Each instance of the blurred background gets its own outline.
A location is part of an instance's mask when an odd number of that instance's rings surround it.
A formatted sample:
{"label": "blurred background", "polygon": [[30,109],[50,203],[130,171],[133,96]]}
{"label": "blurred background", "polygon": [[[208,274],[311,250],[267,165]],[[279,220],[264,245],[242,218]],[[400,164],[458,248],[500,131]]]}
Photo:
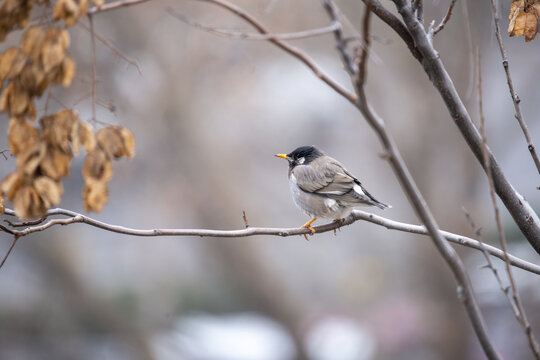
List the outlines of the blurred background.
{"label": "blurred background", "polygon": [[[54,228],[21,239],[0,273],[0,359],[340,359],[480,359],[485,358],[457,296],[454,279],[429,239],[360,222],[332,233],[284,238],[259,236],[239,239],[174,237],[137,238],[108,232],[80,224]],[[267,42],[224,38],[184,24],[168,14],[167,6],[200,23],[236,31],[255,32],[249,26],[222,10],[206,2],[156,0],[94,16],[96,32],[140,64],[142,75],[99,41],[97,45],[99,121],[126,126],[134,132],[137,143],[134,160],[115,162],[109,202],[102,213],[90,215],[105,222],[136,228],[182,228],[243,229],[243,210],[251,226],[296,227],[307,221],[289,195],[286,163],[272,154],[288,152],[301,145],[314,144],[345,164],[380,201],[394,205],[391,210],[369,210],[394,220],[419,223],[385,159],[377,138],[357,110],[313,75],[305,66]],[[417,183],[443,230],[474,236],[461,208],[465,207],[482,231],[485,241],[499,247],[486,179],[454,124],[438,94],[399,38],[374,16],[372,31],[374,40],[368,73],[368,98],[390,128]],[[489,1],[459,1],[450,21],[434,42],[473,118],[478,120],[474,50],[481,53],[484,105],[490,145],[513,186],[530,201],[539,210],[539,179],[516,121],[494,34]],[[533,359],[526,338],[481,254],[472,249],[456,247],[468,267],[493,342],[506,359]],[[526,44],[522,38],[510,38],[502,34],[525,119],[537,147],[540,143],[538,75],[532,70],[538,63],[539,39]],[[275,32],[291,32],[325,26],[330,23],[320,1],[234,0]],[[69,89],[54,88],[55,97],[78,110],[83,120],[91,120],[91,34],[82,26],[72,27],[70,52],[77,62],[77,77]],[[305,51],[342,85],[351,88],[330,35],[290,42]],[[535,335],[540,338],[540,277],[515,268],[514,274]],[[81,197],[83,155],[74,159],[60,206],[83,213]],[[540,260],[503,210],[510,252],[536,264]],[[360,1],[338,0],[347,36],[358,36],[364,7]],[[425,0],[425,23],[444,17],[450,1]],[[16,168],[14,158],[7,158],[0,171],[2,177]],[[502,30],[506,30],[509,5],[505,0],[501,10]],[[8,250],[12,237],[1,234],[0,253]],[[16,43],[19,35],[11,34],[0,50]],[[8,119],[4,116],[0,131],[7,132]],[[1,149],[8,149],[7,137],[1,137]],[[505,280],[502,262],[493,260]],[[50,111],[63,108],[51,99]],[[382,3],[394,12],[391,1]]]}

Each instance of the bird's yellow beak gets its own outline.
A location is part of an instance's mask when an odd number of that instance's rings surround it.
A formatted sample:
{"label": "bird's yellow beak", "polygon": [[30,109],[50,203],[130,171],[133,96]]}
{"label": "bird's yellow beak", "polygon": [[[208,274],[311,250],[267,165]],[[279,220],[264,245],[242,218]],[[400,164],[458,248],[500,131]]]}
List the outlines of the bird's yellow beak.
{"label": "bird's yellow beak", "polygon": [[287,160],[288,158],[289,157],[285,154],[277,154],[274,156],[282,158]]}

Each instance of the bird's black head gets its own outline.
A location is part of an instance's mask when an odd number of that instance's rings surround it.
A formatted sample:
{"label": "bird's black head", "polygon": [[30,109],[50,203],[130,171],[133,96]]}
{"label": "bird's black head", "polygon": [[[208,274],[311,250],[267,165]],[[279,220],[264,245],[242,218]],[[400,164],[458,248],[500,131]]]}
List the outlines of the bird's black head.
{"label": "bird's black head", "polygon": [[289,162],[289,167],[292,168],[298,165],[304,165],[308,164],[319,157],[324,155],[322,152],[313,146],[301,146],[296,149],[288,154],[281,154],[275,155],[288,160]]}

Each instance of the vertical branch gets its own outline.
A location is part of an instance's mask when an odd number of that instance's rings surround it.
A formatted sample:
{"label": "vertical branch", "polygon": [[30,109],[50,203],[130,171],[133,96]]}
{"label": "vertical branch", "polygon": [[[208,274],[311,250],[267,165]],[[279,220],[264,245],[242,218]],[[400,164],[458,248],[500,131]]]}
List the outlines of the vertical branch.
{"label": "vertical branch", "polygon": [[347,72],[351,77],[355,74],[357,70],[353,58],[349,52],[347,48],[347,42],[343,34],[341,23],[339,20],[338,10],[336,6],[333,2],[328,0],[324,0],[323,4],[325,9],[330,16],[332,22],[340,24],[340,25],[337,29],[333,31],[335,42],[343,63]]}
{"label": "vertical branch", "polygon": [[536,149],[532,141],[527,125],[524,120],[521,111],[520,104],[520,100],[514,89],[513,83],[510,72],[509,65],[505,50],[503,44],[500,32],[500,27],[498,10],[494,0],[491,0],[491,10],[495,25],[495,32],[501,55],[502,63],[507,80],[508,88],[514,105],[515,113],[515,117],[519,124],[526,140],[527,146],[538,172],[540,173],[540,160],[536,152]]}
{"label": "vertical branch", "polygon": [[[443,236],[435,219],[407,167],[392,136],[387,130],[384,122],[368,103],[364,87],[367,74],[366,68],[367,62],[363,61],[364,70],[358,70],[364,74],[355,81],[357,95],[357,99],[354,103],[368,123],[374,130],[386,151],[388,159],[397,179],[408,197],[410,203],[425,226],[437,249],[450,268],[457,284],[458,297],[462,302],[481,345],[488,359],[500,359],[500,355],[494,347],[488,334],[486,325],[475,297],[469,277],[465,267],[458,255]],[[369,22],[370,18],[369,14],[365,14],[363,22],[365,45],[369,45]],[[371,0],[365,0],[367,7],[366,11],[370,12]],[[368,46],[363,47],[364,58],[367,58]],[[330,2],[333,0],[325,0]]]}
{"label": "vertical branch", "polygon": [[512,292],[512,296],[518,312],[518,319],[524,330],[535,359],[540,359],[540,351],[525,313],[512,272],[508,256],[506,240],[494,189],[494,183],[487,153],[487,141],[485,129],[485,120],[483,112],[482,97],[482,83],[481,72],[480,55],[478,55],[478,99],[481,135],[483,144],[482,149],[484,165],[487,174],[491,200],[494,211],[495,218],[500,239],[501,247],[504,254],[505,269],[509,280]]}
{"label": "vertical branch", "polygon": [[372,12],[371,9],[371,3],[367,3],[362,23],[362,47],[359,60],[358,71],[356,81],[358,87],[364,87],[367,76],[367,63],[371,42],[369,31],[370,27],[370,21]]}
{"label": "vertical branch", "polygon": [[91,41],[92,53],[92,70],[93,74],[92,79],[92,121],[96,123],[96,108],[97,98],[96,100],[97,94],[97,68],[96,49],[96,45],[94,29],[92,14],[89,13],[88,16],[90,28]]}

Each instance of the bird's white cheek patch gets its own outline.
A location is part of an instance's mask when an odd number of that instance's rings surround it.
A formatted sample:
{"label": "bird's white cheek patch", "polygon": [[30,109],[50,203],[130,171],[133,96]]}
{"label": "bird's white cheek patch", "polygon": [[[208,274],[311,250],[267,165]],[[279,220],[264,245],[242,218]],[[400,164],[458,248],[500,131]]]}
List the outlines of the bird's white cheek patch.
{"label": "bird's white cheek patch", "polygon": [[332,199],[325,199],[324,201],[325,205],[329,208],[333,208],[337,203],[336,200]]}
{"label": "bird's white cheek patch", "polygon": [[361,195],[365,195],[365,194],[361,187],[357,184],[356,183],[353,187],[353,190],[357,193]]}
{"label": "bird's white cheek patch", "polygon": [[305,158],[303,157],[302,157],[297,160],[298,164],[303,164],[305,162]]}

